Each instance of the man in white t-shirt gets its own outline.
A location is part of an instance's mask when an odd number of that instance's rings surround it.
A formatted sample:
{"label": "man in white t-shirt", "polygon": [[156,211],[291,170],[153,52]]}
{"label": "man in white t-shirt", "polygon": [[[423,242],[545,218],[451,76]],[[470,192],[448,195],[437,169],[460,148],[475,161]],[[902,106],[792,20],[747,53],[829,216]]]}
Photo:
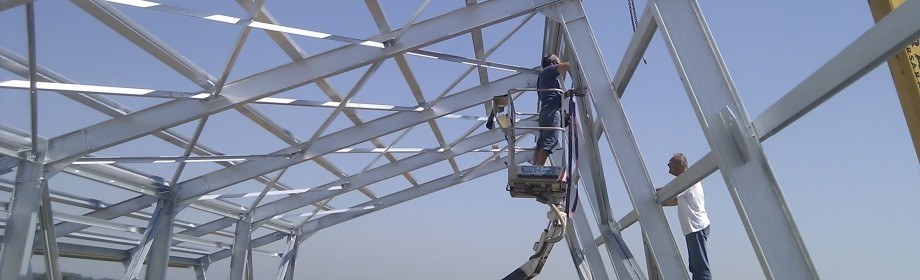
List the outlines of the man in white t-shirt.
{"label": "man in white t-shirt", "polygon": [[[686,241],[689,261],[689,269],[692,274],[692,280],[708,280],[712,279],[708,259],[706,244],[709,234],[709,230],[710,220],[705,209],[704,194],[701,184],[698,182],[680,194],[675,198],[668,200],[663,203],[664,206],[678,206],[678,212],[680,225]],[[677,176],[683,173],[688,167],[687,158],[681,153],[677,153],[672,156],[668,164],[670,174]]]}

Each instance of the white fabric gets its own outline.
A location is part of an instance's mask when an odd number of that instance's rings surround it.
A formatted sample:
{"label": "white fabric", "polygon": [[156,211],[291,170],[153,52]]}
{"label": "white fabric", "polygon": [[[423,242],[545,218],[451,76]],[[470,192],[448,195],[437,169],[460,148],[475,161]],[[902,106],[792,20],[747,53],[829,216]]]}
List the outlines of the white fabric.
{"label": "white fabric", "polygon": [[678,202],[678,212],[680,225],[684,235],[685,235],[702,230],[710,224],[707,213],[705,209],[704,194],[701,184],[699,182],[694,185],[677,196]]}

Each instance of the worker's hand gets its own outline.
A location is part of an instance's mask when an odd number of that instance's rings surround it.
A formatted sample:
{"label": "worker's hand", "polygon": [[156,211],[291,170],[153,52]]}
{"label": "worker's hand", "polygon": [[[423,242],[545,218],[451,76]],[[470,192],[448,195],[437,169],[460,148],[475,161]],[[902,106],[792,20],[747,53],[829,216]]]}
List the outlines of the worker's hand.
{"label": "worker's hand", "polygon": [[579,96],[580,97],[585,95],[581,93],[581,92],[574,89],[570,89],[564,93],[565,97]]}

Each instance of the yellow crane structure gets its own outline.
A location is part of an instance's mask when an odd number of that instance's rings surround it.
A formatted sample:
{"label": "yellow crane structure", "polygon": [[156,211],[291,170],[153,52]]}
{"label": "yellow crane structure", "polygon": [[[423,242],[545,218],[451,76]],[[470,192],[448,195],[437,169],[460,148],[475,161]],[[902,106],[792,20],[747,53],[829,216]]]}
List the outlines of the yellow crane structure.
{"label": "yellow crane structure", "polygon": [[[920,159],[920,40],[916,40],[905,48],[888,59],[888,64],[898,95],[918,159]],[[868,0],[874,21],[878,22],[892,11],[902,4],[905,0]]]}

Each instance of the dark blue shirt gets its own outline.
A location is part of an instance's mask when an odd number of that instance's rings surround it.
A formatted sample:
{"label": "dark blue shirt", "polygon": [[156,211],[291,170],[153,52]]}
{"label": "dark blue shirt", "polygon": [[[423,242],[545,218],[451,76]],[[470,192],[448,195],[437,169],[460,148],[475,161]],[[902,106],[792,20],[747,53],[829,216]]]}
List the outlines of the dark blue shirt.
{"label": "dark blue shirt", "polygon": [[[537,89],[562,89],[562,88],[558,80],[559,74],[557,67],[559,65],[551,65],[542,70],[538,77],[537,84]],[[562,96],[559,92],[539,91],[538,94],[541,105],[541,111],[546,110],[558,110],[561,108]]]}

